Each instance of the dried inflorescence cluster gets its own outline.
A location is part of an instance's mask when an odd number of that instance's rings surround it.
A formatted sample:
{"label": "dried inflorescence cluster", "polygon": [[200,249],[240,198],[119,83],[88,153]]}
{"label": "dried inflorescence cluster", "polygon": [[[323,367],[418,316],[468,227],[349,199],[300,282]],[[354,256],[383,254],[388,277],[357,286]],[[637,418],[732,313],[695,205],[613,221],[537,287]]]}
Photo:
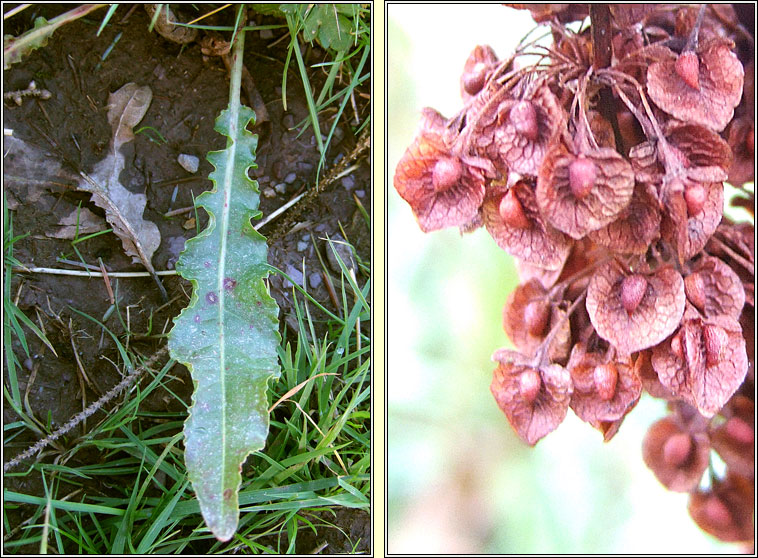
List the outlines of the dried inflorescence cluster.
{"label": "dried inflorescence cluster", "polygon": [[[393,184],[410,205],[424,232],[454,226],[466,233],[483,225],[498,245],[516,258],[522,282],[507,299],[502,322],[517,351],[497,350],[491,392],[519,436],[531,446],[560,425],[569,408],[611,440],[644,391],[669,401],[670,415],[652,425],[643,447],[644,460],[668,489],[691,493],[689,511],[701,528],[725,541],[752,541],[754,472],[754,253],[752,224],[736,224],[724,215],[724,181],[743,190],[733,203],[753,210],[754,193],[743,185],[754,180],[753,40],[729,5],[592,5],[589,26],[575,34],[563,24],[588,16],[586,5],[519,5],[552,28],[554,43],[551,48],[523,45],[510,58],[500,61],[490,46],[476,46],[459,80],[464,109],[450,119],[426,108],[419,132],[397,167]],[[727,464],[725,472],[712,469],[712,450]],[[540,62],[524,66],[521,56],[541,53]]]}

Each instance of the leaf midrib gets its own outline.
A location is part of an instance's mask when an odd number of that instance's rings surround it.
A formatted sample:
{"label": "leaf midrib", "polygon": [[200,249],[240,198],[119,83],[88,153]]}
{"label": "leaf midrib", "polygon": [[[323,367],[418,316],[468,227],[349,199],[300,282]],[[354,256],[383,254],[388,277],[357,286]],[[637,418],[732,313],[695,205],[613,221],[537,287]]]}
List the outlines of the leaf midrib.
{"label": "leaf midrib", "polygon": [[[236,164],[237,141],[233,139],[227,149],[228,154],[225,169],[223,188],[224,194],[223,198],[222,217],[220,225],[220,249],[217,282],[219,309],[219,362],[221,397],[221,443],[222,463],[226,464],[226,450],[227,446],[226,435],[226,417],[227,413],[226,394],[225,338],[224,334],[225,312],[225,290],[223,284],[225,272],[230,205],[230,196]],[[230,104],[230,124],[229,129],[231,138],[236,138],[239,116],[239,102]],[[221,483],[223,490],[224,480],[222,475]]]}

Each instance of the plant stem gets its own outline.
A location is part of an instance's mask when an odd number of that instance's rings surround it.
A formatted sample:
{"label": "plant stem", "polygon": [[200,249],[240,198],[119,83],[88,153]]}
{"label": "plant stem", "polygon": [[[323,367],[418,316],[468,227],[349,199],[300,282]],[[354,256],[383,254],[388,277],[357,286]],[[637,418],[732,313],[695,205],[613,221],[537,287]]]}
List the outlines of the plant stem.
{"label": "plant stem", "polygon": [[[590,4],[590,12],[593,54],[593,67],[597,71],[611,66],[612,52],[612,37],[611,16],[608,4]],[[614,100],[611,89],[603,86],[599,93],[598,108],[601,114],[612,126],[616,143],[622,153],[626,152],[617,119]]]}

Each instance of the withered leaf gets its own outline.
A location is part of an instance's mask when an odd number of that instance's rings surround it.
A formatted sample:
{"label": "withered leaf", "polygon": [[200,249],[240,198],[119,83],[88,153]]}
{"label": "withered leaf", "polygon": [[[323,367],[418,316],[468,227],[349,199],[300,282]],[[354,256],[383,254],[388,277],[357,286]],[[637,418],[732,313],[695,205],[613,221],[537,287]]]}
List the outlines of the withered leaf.
{"label": "withered leaf", "polygon": [[47,237],[51,238],[66,239],[74,239],[77,235],[81,236],[107,229],[102,218],[86,208],[77,208],[72,210],[67,216],[61,218],[56,229],[50,230],[45,233]]}
{"label": "withered leaf", "polygon": [[96,164],[91,174],[83,174],[77,188],[92,193],[92,201],[106,211],[106,219],[122,242],[126,254],[132,257],[133,261],[141,263],[153,276],[165,297],[165,291],[157,277],[151,261],[154,253],[160,244],[161,239],[158,227],[153,223],[144,219],[143,214],[146,204],[145,194],[131,192],[118,179],[125,166],[125,158],[119,149],[126,143],[134,139],[133,127],[142,120],[149,107],[152,97],[152,90],[147,86],[138,86],[134,83],[129,83],[109,96],[108,111],[108,121],[112,128],[113,135],[107,157]]}

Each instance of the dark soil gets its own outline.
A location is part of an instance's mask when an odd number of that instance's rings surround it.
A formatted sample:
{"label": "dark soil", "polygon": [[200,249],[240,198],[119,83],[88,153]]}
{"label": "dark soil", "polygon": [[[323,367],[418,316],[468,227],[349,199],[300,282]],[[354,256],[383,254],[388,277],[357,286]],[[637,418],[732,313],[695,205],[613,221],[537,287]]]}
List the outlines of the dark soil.
{"label": "dark soil", "polygon": [[[197,41],[183,48],[147,31],[149,18],[140,7],[123,20],[130,6],[121,6],[98,38],[95,33],[105,12],[99,11],[58,29],[47,44],[4,73],[4,91],[25,89],[31,81],[52,93],[51,99],[25,98],[21,107],[5,100],[4,127],[51,159],[64,163],[60,178],[43,185],[8,183],[6,192],[15,235],[30,234],[14,245],[14,257],[29,266],[75,269],[57,259],[79,260],[70,240],[47,237],[79,205],[102,217],[105,213],[91,202],[89,194],[73,189],[78,170],[88,171],[105,156],[112,134],[106,118],[108,95],[129,82],[152,87],[152,105],[139,125],[158,129],[168,143],[156,144],[144,132],[124,147],[127,164],[120,181],[132,191],[147,194],[145,218],[160,227],[161,243],[152,260],[155,270],[172,269],[185,240],[197,234],[193,211],[166,219],[165,212],[193,205],[193,199],[213,185],[206,178],[213,168],[204,158],[209,151],[225,148],[226,138],[213,130],[214,120],[228,102],[229,84],[227,71],[220,57],[203,57]],[[16,272],[11,287],[20,309],[37,322],[40,316],[57,358],[31,334],[26,335],[34,358],[28,359],[19,345],[13,349],[24,367],[19,373],[21,393],[26,391],[32,370],[37,370],[29,396],[30,407],[44,420],[49,412],[53,426],[61,425],[83,408],[75,349],[92,385],[85,387],[86,400],[91,403],[122,378],[106,357],[118,363],[116,347],[98,326],[73,311],[72,307],[101,321],[111,303],[103,279]],[[261,185],[261,211],[265,217],[306,188],[314,186],[319,157],[313,132],[297,126],[309,116],[301,81],[293,62],[287,80],[287,112],[283,112],[281,84],[288,40],[277,40],[287,31],[275,30],[273,34],[247,33],[244,61],[266,106],[270,121],[253,129],[260,137],[257,152],[258,169],[251,172]],[[294,208],[284,231],[276,220],[260,229],[269,241],[269,263],[306,285],[314,298],[331,311],[336,310],[325,287],[316,250],[326,262],[326,237],[341,238],[340,224],[360,261],[370,262],[370,233],[355,199],[371,214],[370,165],[365,155],[356,161],[358,168]],[[187,303],[191,285],[175,275],[162,278],[170,303],[165,302],[152,278],[111,280],[122,317],[133,334],[130,347],[148,358],[166,342],[146,335],[168,332],[174,318]],[[120,240],[111,232],[76,245],[86,263],[97,264],[100,258],[108,271],[143,271],[125,254]],[[328,154],[325,172],[353,151],[358,139],[353,134],[355,113],[347,108]],[[362,539],[356,550],[366,552],[370,547],[369,514],[347,510],[325,519]],[[17,35],[32,27],[33,16],[55,17],[72,6],[49,4],[30,8],[6,22],[5,33]],[[276,274],[270,276],[271,292],[280,306],[281,331],[291,332],[294,321],[290,287]],[[189,404],[192,383],[185,368],[176,366],[167,387]],[[5,478],[7,489],[44,497],[43,485],[30,476]],[[182,405],[159,389],[147,398],[143,410],[182,411]],[[303,540],[298,550],[305,553],[328,541],[324,553],[352,550],[338,531],[333,541]],[[201,161],[198,173],[190,174],[177,163],[178,154],[196,155]],[[360,121],[369,118],[369,85],[356,97]],[[6,461],[35,441],[32,436],[17,438],[5,454]],[[329,60],[328,55],[314,45],[305,52],[307,65]],[[103,322],[118,336],[126,331],[115,312]],[[326,76],[322,70],[311,70],[311,83],[321,84]],[[8,423],[19,419],[6,404],[2,418]],[[320,336],[325,332],[325,316],[314,313]],[[104,61],[100,58],[119,33],[123,35]],[[231,10],[223,11],[217,23],[230,24]],[[13,526],[27,518],[14,512],[8,515]],[[331,127],[334,110],[320,116]],[[201,210],[199,231],[208,221]],[[258,23],[270,21],[258,16]]]}

